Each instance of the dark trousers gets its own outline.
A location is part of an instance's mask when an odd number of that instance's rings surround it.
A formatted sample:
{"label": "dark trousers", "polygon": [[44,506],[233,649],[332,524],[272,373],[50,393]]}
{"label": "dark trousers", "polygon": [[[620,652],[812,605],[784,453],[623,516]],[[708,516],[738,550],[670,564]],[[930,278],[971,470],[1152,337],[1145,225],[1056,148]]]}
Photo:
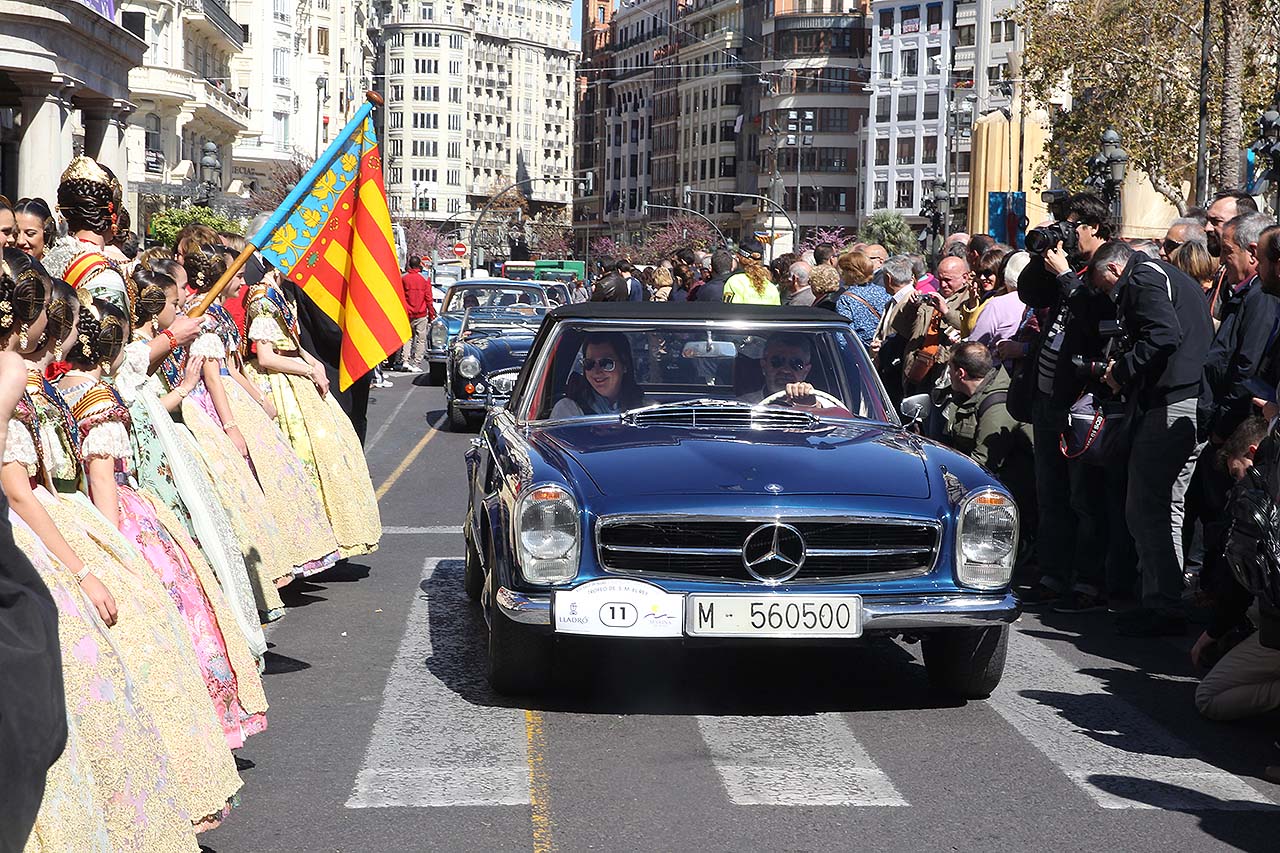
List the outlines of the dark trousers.
{"label": "dark trousers", "polygon": [[365,442],[367,427],[367,412],[372,375],[372,371],[352,384],[346,391],[339,391],[339,375],[337,367],[325,364],[327,374],[330,381],[330,391],[349,418],[362,444]]}
{"label": "dark trousers", "polygon": [[1101,468],[1067,460],[1060,451],[1059,440],[1067,418],[1066,410],[1037,397],[1033,406],[1033,433],[1039,522],[1036,546],[1042,584],[1059,592],[1074,591],[1101,596],[1106,578],[1108,539],[1106,472]]}

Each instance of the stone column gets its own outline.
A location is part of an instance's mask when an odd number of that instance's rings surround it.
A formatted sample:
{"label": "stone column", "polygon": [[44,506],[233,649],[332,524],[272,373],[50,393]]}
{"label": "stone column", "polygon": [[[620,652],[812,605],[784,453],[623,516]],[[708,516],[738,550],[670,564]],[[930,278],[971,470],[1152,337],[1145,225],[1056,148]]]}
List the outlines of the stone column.
{"label": "stone column", "polygon": [[19,86],[22,115],[21,139],[19,145],[17,184],[19,196],[40,196],[53,203],[61,173],[71,160],[73,150],[70,115],[73,108],[69,97],[75,82],[60,75],[32,79],[11,75]]}

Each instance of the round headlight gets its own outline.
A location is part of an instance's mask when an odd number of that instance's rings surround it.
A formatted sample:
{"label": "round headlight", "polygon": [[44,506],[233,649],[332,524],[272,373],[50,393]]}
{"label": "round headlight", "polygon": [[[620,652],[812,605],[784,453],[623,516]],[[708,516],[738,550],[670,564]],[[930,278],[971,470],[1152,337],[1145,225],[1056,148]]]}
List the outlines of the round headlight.
{"label": "round headlight", "polygon": [[963,585],[992,590],[1009,584],[1016,556],[1018,532],[1018,512],[1011,498],[992,489],[985,489],[967,496],[960,509],[957,531],[957,578]]}
{"label": "round headlight", "polygon": [[435,349],[443,349],[447,343],[448,334],[446,325],[443,320],[438,320],[430,327],[429,338],[431,347]]}
{"label": "round headlight", "polygon": [[459,373],[466,378],[473,378],[479,375],[481,371],[481,367],[479,361],[475,356],[469,355],[464,355],[458,363]]}
{"label": "round headlight", "polygon": [[516,515],[516,536],[520,552],[521,570],[526,579],[535,583],[553,583],[567,581],[576,576],[578,568],[579,523],[577,505],[571,494],[560,486],[546,485],[531,489],[521,498]]}

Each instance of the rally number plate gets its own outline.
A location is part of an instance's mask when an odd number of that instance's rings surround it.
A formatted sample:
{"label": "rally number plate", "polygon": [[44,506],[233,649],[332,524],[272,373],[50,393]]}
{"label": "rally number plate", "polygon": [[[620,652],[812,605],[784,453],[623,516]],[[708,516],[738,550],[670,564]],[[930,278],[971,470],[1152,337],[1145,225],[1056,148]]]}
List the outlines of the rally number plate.
{"label": "rally number plate", "polygon": [[863,613],[861,597],[856,595],[832,596],[777,595],[769,596],[745,595],[694,595],[687,596],[685,626],[689,636],[787,638],[816,637],[859,637],[862,632]]}

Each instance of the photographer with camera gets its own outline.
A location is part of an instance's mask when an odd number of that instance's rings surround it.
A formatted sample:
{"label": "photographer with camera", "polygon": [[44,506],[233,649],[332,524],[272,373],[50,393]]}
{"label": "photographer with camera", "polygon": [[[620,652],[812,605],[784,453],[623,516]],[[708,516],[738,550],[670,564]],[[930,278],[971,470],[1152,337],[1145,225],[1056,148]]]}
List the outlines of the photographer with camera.
{"label": "photographer with camera", "polygon": [[1022,302],[1037,312],[1041,332],[1022,360],[1009,392],[1009,409],[1022,419],[1030,416],[1034,438],[1036,489],[1039,510],[1037,553],[1041,575],[1035,587],[1020,596],[1028,604],[1050,603],[1067,596],[1056,608],[1065,612],[1082,612],[1106,606],[1102,598],[1108,548],[1105,470],[1065,458],[1059,447],[1060,436],[1067,425],[1069,411],[1085,389],[1086,380],[1072,368],[1073,356],[1091,362],[1101,359],[1105,342],[1099,333],[1100,322],[1115,319],[1115,306],[1106,296],[1086,287],[1083,281],[1094,253],[1113,233],[1108,208],[1096,195],[1076,194],[1065,201],[1066,218],[1028,232],[1025,243],[1032,258],[1017,279],[1017,292]]}
{"label": "photographer with camera", "polygon": [[1109,362],[1102,380],[1116,393],[1122,393],[1130,406],[1128,480],[1125,508],[1129,528],[1137,551],[1142,583],[1142,607],[1119,616],[1116,627],[1123,636],[1182,635],[1187,625],[1181,604],[1183,584],[1183,512],[1185,495],[1202,446],[1198,436],[1197,415],[1203,368],[1214,332],[1200,284],[1167,262],[1149,258],[1121,241],[1110,241],[1095,252],[1089,278],[1094,288],[1115,300],[1118,318],[1128,338],[1123,353]]}

